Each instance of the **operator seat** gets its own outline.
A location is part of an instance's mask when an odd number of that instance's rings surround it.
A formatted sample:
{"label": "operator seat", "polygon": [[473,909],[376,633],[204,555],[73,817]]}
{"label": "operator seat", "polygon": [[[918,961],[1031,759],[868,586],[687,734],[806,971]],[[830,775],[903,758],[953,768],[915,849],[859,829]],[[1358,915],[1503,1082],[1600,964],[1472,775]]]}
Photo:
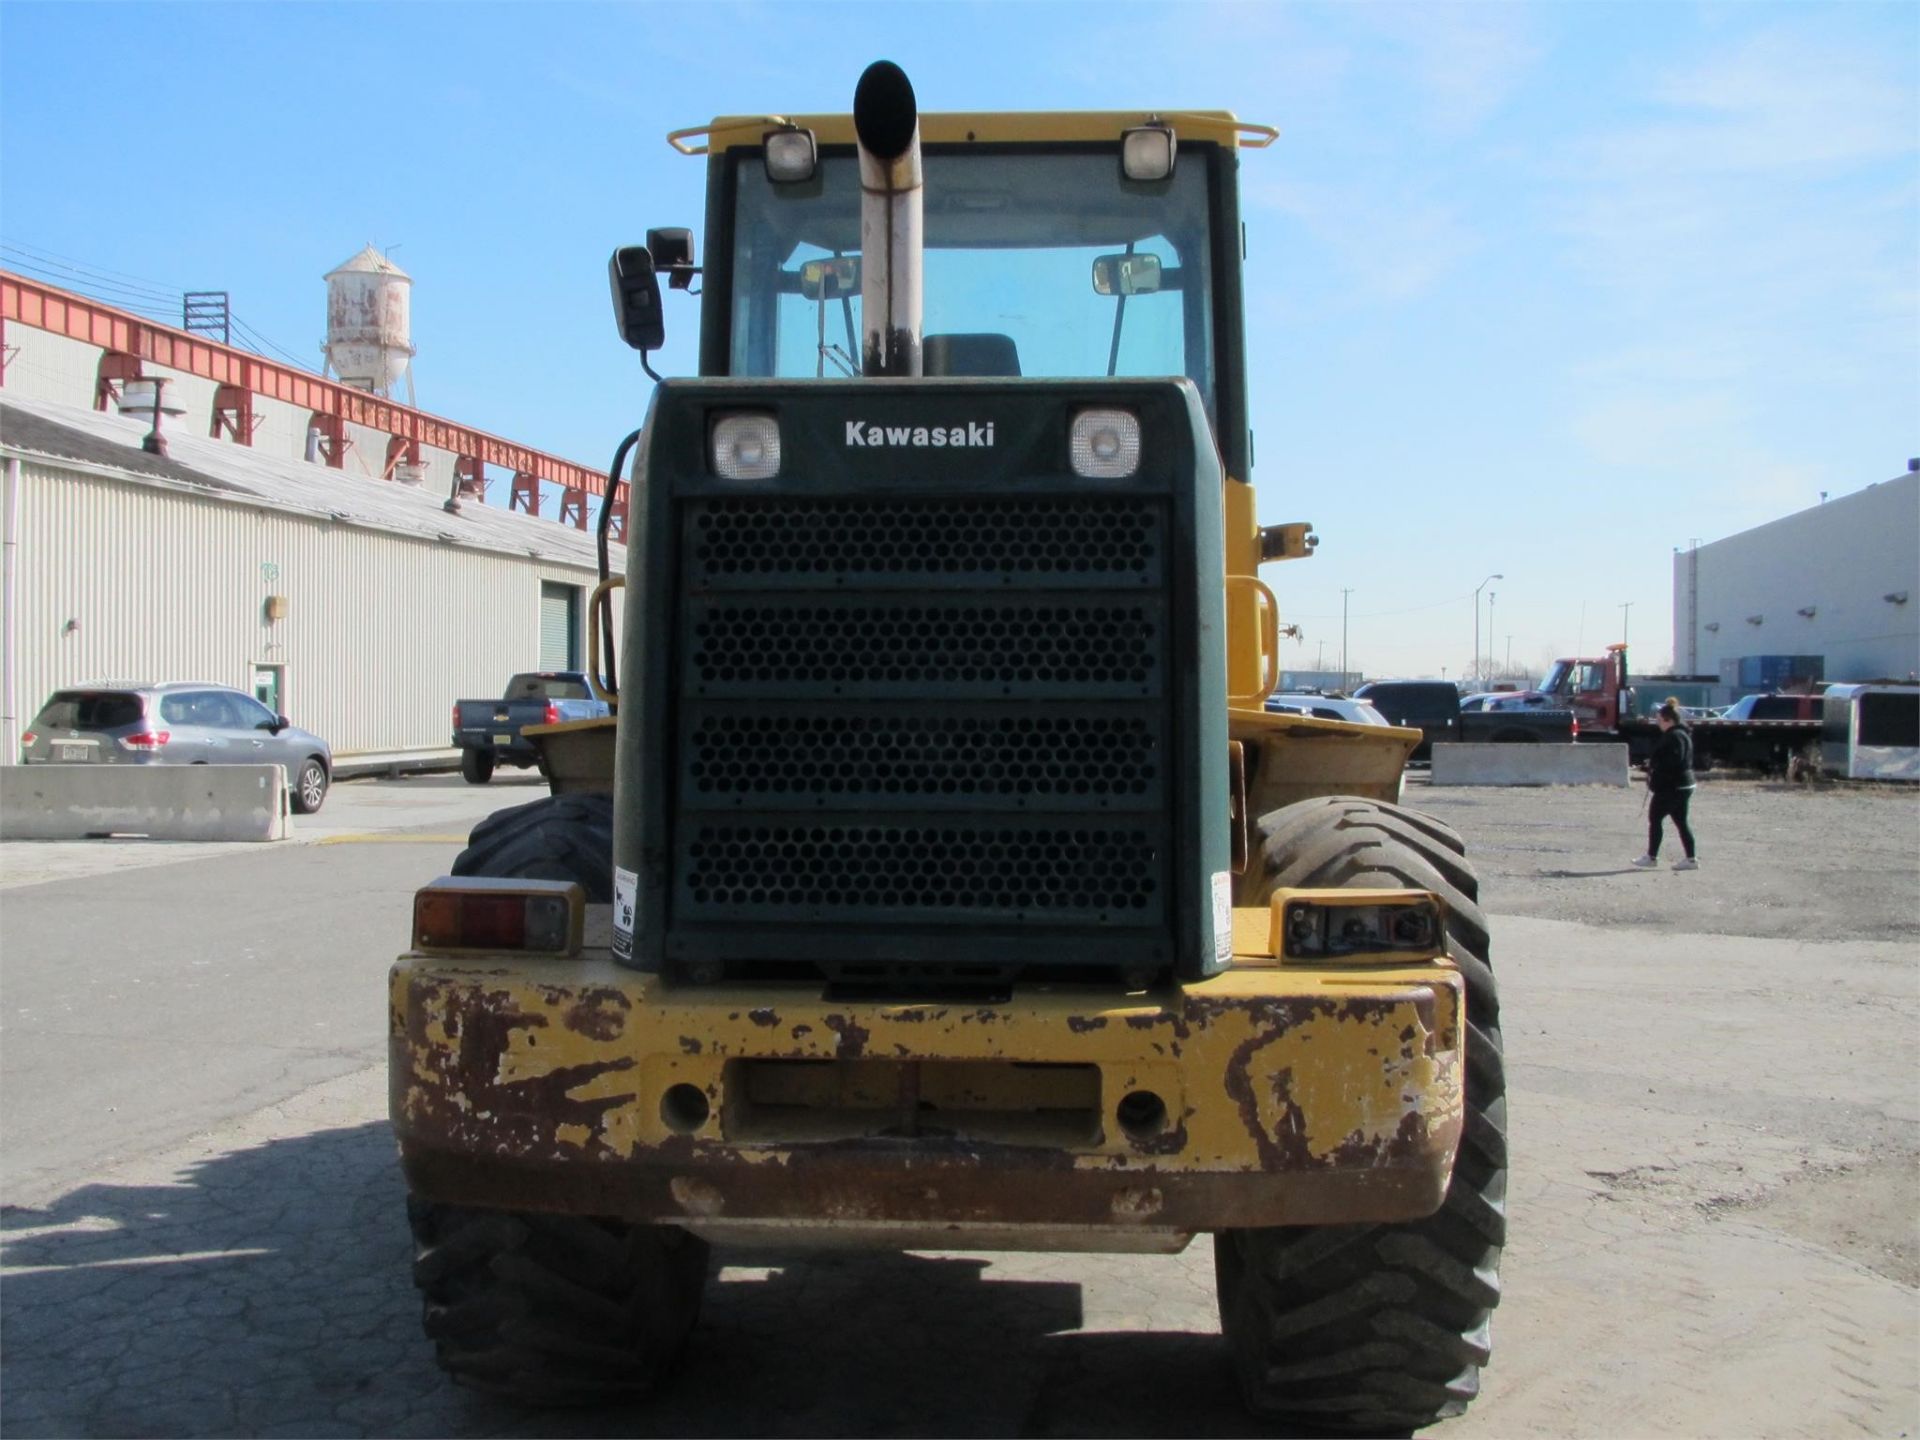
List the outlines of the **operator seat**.
{"label": "operator seat", "polygon": [[1015,342],[1010,336],[996,333],[927,334],[923,340],[922,367],[924,376],[1019,377],[1021,373]]}

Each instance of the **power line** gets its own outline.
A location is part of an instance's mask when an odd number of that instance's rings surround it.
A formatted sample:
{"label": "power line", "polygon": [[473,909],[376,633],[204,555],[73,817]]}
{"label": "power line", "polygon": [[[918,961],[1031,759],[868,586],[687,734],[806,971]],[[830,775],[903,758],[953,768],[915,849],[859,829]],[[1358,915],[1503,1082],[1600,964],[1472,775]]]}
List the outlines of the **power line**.
{"label": "power line", "polygon": [[0,245],[38,256],[43,259],[76,267],[94,273],[124,281],[133,281],[162,293],[172,290],[168,283],[102,266],[91,266],[70,256],[65,256],[41,247],[25,245],[17,241],[2,241]]}
{"label": "power line", "polygon": [[312,367],[266,337],[260,332],[236,315],[230,315],[235,330],[244,336],[249,337],[256,343],[249,348],[270,350],[299,368],[308,369]]}
{"label": "power line", "polygon": [[165,300],[182,292],[156,288],[157,282],[131,283],[94,270],[89,267],[9,242],[0,243],[0,251],[8,252],[39,268],[68,274],[83,278],[96,286],[156,300]]}
{"label": "power line", "polygon": [[[10,262],[30,275],[75,288],[176,329],[183,325],[183,292],[148,288],[162,283],[101,267],[97,269],[45,250],[11,241],[0,241],[0,252],[12,257]],[[229,314],[233,329],[243,337],[243,347],[262,354],[271,353],[299,368],[310,370],[314,367],[236,316]]]}

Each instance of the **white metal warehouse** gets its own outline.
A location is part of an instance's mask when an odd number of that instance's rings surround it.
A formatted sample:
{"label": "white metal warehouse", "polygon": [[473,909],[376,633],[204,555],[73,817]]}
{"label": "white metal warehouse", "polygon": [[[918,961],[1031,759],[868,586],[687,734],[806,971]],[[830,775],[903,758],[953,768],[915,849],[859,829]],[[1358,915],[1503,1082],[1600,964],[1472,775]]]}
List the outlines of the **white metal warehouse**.
{"label": "white metal warehouse", "polygon": [[[0,403],[0,455],[5,471],[4,757],[17,761],[20,733],[52,690],[98,681],[200,681],[249,690],[330,742],[340,763],[448,755],[452,701],[499,694],[515,670],[570,667],[586,658],[586,600],[597,579],[593,533],[469,499],[449,510],[444,488],[372,478],[170,429],[164,457],[142,450],[149,421],[22,396],[10,386]],[[615,545],[612,572],[624,573],[624,551]]]}
{"label": "white metal warehouse", "polygon": [[1910,678],[1920,666],[1920,473],[1909,472],[1723,539],[1676,553],[1674,560],[1674,666],[1683,673],[1716,675],[1737,689],[1760,688],[1738,681],[1741,660],[1751,656],[1820,656],[1827,682]]}

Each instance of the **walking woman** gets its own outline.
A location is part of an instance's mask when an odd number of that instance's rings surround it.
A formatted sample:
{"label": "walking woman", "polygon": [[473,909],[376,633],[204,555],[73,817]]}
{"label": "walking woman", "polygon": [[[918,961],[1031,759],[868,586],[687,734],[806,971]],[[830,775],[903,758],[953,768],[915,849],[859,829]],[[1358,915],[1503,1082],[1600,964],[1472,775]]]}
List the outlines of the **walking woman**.
{"label": "walking woman", "polygon": [[1650,793],[1648,842],[1646,852],[1632,862],[1637,868],[1655,868],[1661,843],[1663,819],[1670,816],[1686,854],[1672,865],[1676,871],[1698,869],[1694,837],[1688,822],[1688,812],[1696,781],[1692,768],[1693,740],[1682,718],[1678,701],[1670,696],[1654,713],[1661,734],[1648,763],[1647,782]]}

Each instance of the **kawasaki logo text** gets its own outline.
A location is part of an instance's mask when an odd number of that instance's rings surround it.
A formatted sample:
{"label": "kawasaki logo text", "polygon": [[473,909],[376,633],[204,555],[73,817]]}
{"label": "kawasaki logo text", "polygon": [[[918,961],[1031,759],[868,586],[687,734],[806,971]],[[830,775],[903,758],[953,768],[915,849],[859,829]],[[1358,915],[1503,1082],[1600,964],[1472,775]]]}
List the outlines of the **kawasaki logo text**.
{"label": "kawasaki logo text", "polygon": [[845,424],[845,442],[848,447],[869,448],[895,448],[993,447],[995,443],[995,422],[975,423],[945,427],[874,425],[858,420],[847,420]]}

